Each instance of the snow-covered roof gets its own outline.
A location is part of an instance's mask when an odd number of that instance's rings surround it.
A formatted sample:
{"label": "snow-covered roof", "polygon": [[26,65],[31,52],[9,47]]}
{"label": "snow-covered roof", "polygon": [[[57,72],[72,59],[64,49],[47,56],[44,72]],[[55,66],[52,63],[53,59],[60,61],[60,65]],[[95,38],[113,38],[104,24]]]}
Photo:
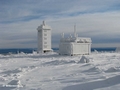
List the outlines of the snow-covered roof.
{"label": "snow-covered roof", "polygon": [[79,37],[73,37],[71,38],[61,38],[60,42],[70,42],[83,43],[91,43],[92,42],[91,38]]}
{"label": "snow-covered roof", "polygon": [[45,21],[43,21],[42,25],[38,26],[37,30],[40,30],[45,29],[50,30],[52,28],[50,26],[46,25]]}

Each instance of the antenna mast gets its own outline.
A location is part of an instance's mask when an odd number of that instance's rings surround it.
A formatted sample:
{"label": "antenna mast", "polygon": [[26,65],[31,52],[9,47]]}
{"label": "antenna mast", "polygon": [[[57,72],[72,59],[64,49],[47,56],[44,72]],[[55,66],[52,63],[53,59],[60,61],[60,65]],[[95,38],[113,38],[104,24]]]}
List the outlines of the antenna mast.
{"label": "antenna mast", "polygon": [[74,26],[74,37],[76,38],[77,37],[76,32],[76,23]]}
{"label": "antenna mast", "polygon": [[43,25],[45,26],[45,21],[43,21]]}

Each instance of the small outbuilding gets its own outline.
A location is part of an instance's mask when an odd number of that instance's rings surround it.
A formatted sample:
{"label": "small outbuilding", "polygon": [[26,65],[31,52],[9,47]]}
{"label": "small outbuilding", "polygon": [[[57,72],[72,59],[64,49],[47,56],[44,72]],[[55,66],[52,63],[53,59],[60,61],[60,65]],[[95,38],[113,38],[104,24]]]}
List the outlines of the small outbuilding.
{"label": "small outbuilding", "polygon": [[59,54],[62,55],[72,55],[70,56],[75,55],[89,55],[91,52],[91,45],[92,41],[91,38],[79,37],[77,35],[75,30],[74,33],[74,37],[71,36],[67,38],[64,37],[64,33],[62,34],[62,38],[60,39],[59,50]]}

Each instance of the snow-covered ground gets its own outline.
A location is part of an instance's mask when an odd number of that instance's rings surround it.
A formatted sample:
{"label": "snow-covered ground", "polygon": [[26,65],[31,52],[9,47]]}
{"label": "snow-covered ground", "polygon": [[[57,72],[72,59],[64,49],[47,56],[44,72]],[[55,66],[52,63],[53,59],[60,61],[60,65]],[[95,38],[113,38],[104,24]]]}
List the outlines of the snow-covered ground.
{"label": "snow-covered ground", "polygon": [[6,55],[0,55],[0,90],[119,90],[120,84],[120,53],[114,52],[105,52],[99,53],[101,52],[94,52],[90,54],[92,55],[78,56],[61,56],[56,53],[52,52],[54,53],[42,54],[35,54],[37,53],[29,54],[23,54],[25,53]]}

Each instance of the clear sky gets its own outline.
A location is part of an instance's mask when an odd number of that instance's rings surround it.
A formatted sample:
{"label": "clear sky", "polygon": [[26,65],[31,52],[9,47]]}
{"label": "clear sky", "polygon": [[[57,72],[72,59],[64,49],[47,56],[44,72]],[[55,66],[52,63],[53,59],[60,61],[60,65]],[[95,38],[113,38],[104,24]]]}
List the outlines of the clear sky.
{"label": "clear sky", "polygon": [[91,37],[93,42],[92,46],[95,47],[114,47],[120,47],[120,0],[0,0],[0,48],[33,48],[37,47],[37,32],[36,28],[41,24],[43,20],[45,20],[47,24],[51,26],[52,28],[52,43],[53,47],[58,47],[59,39],[60,39],[60,35],[63,31],[66,35],[74,33],[73,32],[74,24],[76,24],[76,28],[79,35],[79,36],[90,37]]}

